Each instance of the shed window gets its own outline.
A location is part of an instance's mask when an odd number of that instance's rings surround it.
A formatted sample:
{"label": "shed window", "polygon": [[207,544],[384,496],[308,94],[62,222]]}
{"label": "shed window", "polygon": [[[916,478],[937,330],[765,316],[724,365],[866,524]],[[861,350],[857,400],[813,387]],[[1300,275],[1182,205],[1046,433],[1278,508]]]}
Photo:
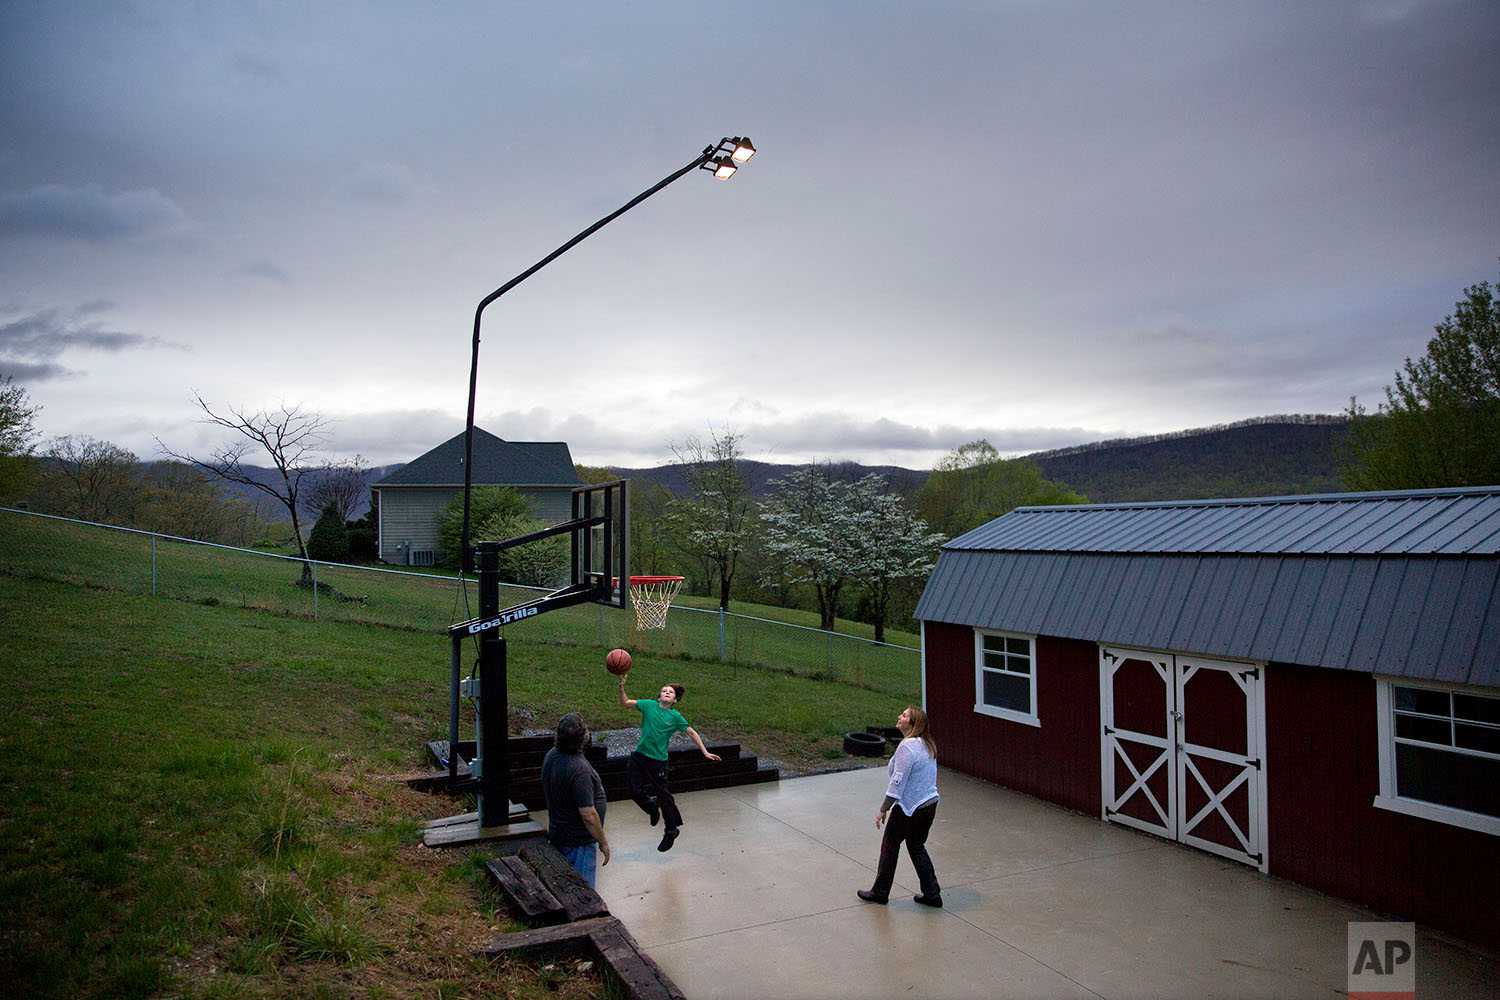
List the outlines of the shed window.
{"label": "shed window", "polygon": [[976,712],[1010,720],[1037,725],[1034,637],[1030,636],[984,630],[975,630],[975,656]]}
{"label": "shed window", "polygon": [[1376,805],[1474,829],[1500,834],[1500,696],[1471,689],[1386,678],[1379,680],[1381,792]]}

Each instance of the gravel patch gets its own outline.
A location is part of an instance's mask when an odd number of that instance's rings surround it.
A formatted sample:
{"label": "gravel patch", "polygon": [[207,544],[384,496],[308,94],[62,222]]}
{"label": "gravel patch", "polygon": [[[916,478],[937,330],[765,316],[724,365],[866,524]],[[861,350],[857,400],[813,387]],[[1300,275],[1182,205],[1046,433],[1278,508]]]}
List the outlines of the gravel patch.
{"label": "gravel patch", "polygon": [[[593,746],[603,745],[607,748],[609,757],[628,757],[635,749],[641,737],[641,731],[638,727],[603,731],[589,730]],[[668,749],[693,749],[697,745],[684,733],[678,732],[670,736]],[[522,736],[550,736],[556,732],[551,729],[523,730]],[[712,742],[709,738],[705,737],[705,743]]]}

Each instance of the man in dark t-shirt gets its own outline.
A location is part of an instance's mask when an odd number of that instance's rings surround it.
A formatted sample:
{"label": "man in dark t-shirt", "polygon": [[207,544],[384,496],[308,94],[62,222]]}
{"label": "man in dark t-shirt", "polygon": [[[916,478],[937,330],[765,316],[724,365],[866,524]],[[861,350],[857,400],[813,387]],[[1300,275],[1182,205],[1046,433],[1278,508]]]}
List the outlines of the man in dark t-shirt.
{"label": "man in dark t-shirt", "polygon": [[589,731],[578,713],[569,713],[561,719],[556,731],[554,748],[548,751],[542,764],[541,781],[548,814],[548,839],[591,886],[595,886],[596,844],[601,864],[609,864],[610,850],[603,827],[607,798],[600,777],[582,753]]}

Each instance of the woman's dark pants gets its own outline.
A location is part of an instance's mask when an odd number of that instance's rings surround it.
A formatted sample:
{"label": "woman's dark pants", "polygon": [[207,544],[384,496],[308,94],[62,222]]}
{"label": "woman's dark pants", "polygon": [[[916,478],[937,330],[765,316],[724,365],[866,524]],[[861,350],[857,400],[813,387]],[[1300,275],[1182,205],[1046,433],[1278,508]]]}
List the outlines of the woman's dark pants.
{"label": "woman's dark pants", "polygon": [[682,818],[668,785],[668,766],[666,761],[654,760],[637,751],[632,753],[627,762],[627,777],[631,798],[641,809],[649,814],[654,804],[661,809],[661,815],[667,829],[676,829],[682,825]]}
{"label": "woman's dark pants", "polygon": [[904,842],[919,879],[921,894],[931,898],[939,896],[940,890],[933,865],[925,846],[936,813],[937,803],[933,802],[917,809],[909,818],[897,804],[890,809],[882,841],[876,878],[870,891],[881,898],[889,896],[901,847]]}

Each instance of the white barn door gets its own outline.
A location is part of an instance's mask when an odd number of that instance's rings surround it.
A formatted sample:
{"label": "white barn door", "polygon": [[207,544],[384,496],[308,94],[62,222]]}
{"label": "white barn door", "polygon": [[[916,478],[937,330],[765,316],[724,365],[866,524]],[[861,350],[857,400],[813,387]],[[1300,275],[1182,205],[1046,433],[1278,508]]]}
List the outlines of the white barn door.
{"label": "white barn door", "polygon": [[1175,727],[1170,719],[1175,707],[1175,659],[1169,654],[1105,647],[1101,649],[1101,717],[1103,721],[1102,759],[1104,819],[1173,839],[1177,837],[1176,802]]}
{"label": "white barn door", "polygon": [[1265,831],[1264,707],[1261,692],[1262,672],[1258,665],[1189,655],[1102,646],[1100,660],[1102,737],[1101,744],[1103,818],[1197,847],[1267,870]]}

